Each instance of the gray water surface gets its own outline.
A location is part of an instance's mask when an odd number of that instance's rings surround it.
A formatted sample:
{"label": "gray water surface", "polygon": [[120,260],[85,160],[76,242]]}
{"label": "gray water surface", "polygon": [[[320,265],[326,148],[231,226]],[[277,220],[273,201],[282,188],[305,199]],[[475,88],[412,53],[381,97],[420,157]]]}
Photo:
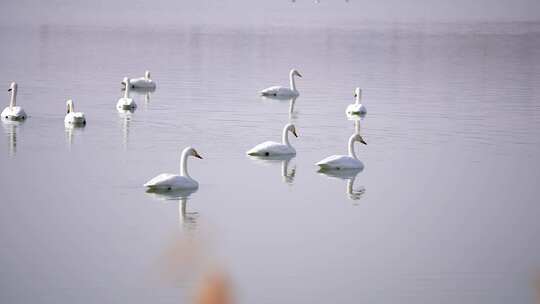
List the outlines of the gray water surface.
{"label": "gray water surface", "polygon": [[[176,247],[178,239],[191,238],[210,265],[217,265],[231,276],[237,303],[534,303],[534,282],[540,271],[539,179],[540,175],[540,23],[391,24],[332,29],[289,27],[224,28],[211,26],[129,27],[43,25],[0,27],[0,37],[11,45],[0,50],[0,85],[6,88],[13,79],[19,83],[19,102],[30,116],[23,124],[4,124],[0,148],[0,303],[186,303],[199,270],[170,262]],[[329,155],[347,153],[347,141],[356,128],[344,113],[357,86],[363,87],[368,114],[360,123],[361,133],[368,145],[355,147],[366,169],[353,176],[330,176],[318,173],[314,163]],[[181,148],[193,145],[205,159],[189,159],[190,173],[201,185],[196,193],[166,196],[145,193],[142,184],[160,172],[178,173]],[[265,140],[280,140],[282,127],[289,122],[296,123],[300,138],[290,138],[298,153],[293,159],[264,161],[247,157],[244,151]],[[140,76],[149,68],[158,87],[151,95],[132,94],[139,106],[134,113],[118,113],[115,108],[123,76]],[[270,85],[288,84],[288,70],[294,66],[305,76],[296,82],[301,93],[291,114],[289,101],[264,100],[256,92]],[[88,123],[84,129],[67,130],[63,123],[66,98],[73,98],[77,110],[86,112]],[[5,91],[2,106],[10,100]]]}

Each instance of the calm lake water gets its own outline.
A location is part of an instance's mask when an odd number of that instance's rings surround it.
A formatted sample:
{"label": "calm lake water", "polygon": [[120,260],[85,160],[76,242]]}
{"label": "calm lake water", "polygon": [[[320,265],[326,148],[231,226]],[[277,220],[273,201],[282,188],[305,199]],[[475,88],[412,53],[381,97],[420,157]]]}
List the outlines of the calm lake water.
{"label": "calm lake water", "polygon": [[[24,124],[4,124],[0,147],[0,303],[187,303],[197,276],[207,268],[217,267],[230,274],[237,303],[535,303],[535,280],[540,274],[540,187],[540,23],[364,24],[342,28],[272,27],[166,26],[154,27],[134,26],[2,25],[0,35],[4,43],[0,58],[0,87],[7,89],[13,79],[19,83],[18,101],[30,116]],[[366,168],[356,176],[338,177],[319,174],[314,163],[331,154],[346,154],[348,137],[355,132],[355,122],[347,119],[344,112],[357,86],[361,87],[369,114],[360,122],[361,134],[369,145],[355,147]],[[185,199],[147,194],[141,184],[161,172],[178,173],[181,148],[193,145],[205,159],[190,159],[190,174],[200,182],[200,189]],[[299,154],[288,161],[264,161],[248,158],[244,151],[265,140],[279,140],[284,124],[296,123],[300,137],[290,139]],[[123,76],[140,77],[148,68],[159,87],[149,95],[132,93],[139,106],[134,113],[120,114],[115,109]],[[288,84],[288,70],[294,66],[305,76],[296,82],[301,93],[291,114],[289,101],[264,100],[256,92],[270,85]],[[73,98],[76,110],[85,111],[88,123],[84,129],[66,130],[63,123],[66,98]],[[3,90],[2,108],[9,102],[9,94]]]}

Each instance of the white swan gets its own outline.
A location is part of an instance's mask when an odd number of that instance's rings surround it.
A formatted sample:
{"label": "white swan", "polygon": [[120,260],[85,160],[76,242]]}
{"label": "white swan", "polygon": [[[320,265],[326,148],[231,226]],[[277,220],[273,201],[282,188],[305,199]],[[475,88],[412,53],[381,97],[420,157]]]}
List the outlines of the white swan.
{"label": "white swan", "polygon": [[295,76],[302,77],[300,73],[295,69],[291,69],[289,76],[290,80],[290,88],[285,87],[281,86],[273,86],[265,89],[260,92],[261,96],[274,97],[291,97],[300,95],[296,88],[295,81]]}
{"label": "white swan", "polygon": [[251,156],[263,156],[267,157],[283,155],[296,155],[296,150],[289,144],[288,134],[289,130],[295,137],[298,137],[295,126],[292,124],[287,124],[284,128],[282,134],[282,143],[268,141],[257,145],[251,149],[247,151],[247,154]]}
{"label": "white swan", "polygon": [[361,101],[362,95],[362,91],[360,88],[356,88],[354,97],[355,95],[356,100],[354,104],[350,104],[347,108],[346,110],[346,114],[351,115],[358,115],[362,116],[366,114],[367,114],[367,109],[364,105],[360,103]]}
{"label": "white swan", "polygon": [[363,144],[368,145],[363,139],[360,134],[354,134],[350,137],[348,145],[349,155],[337,155],[329,156],[315,164],[324,170],[336,170],[359,169],[363,169],[364,165],[357,157],[354,148],[354,143],[358,141]]}
{"label": "white swan", "polygon": [[142,186],[147,187],[151,190],[171,190],[194,189],[198,188],[198,182],[189,175],[187,171],[187,158],[191,156],[202,159],[202,158],[195,149],[191,147],[188,147],[183,150],[181,157],[180,175],[165,173],[160,174],[150,180]]}
{"label": "white swan", "polygon": [[135,88],[136,89],[138,88],[143,89],[152,90],[156,88],[156,84],[150,77],[150,73],[147,69],[145,72],[145,76],[143,77],[131,79],[129,81],[131,88]]}
{"label": "white swan", "polygon": [[12,82],[9,89],[8,88],[8,92],[11,92],[11,98],[9,106],[4,109],[1,113],[1,117],[2,119],[11,120],[24,120],[27,116],[24,110],[20,106],[16,106],[17,84],[14,82]]}
{"label": "white swan", "polygon": [[70,98],[66,103],[67,107],[67,113],[64,121],[66,125],[84,125],[86,124],[86,120],[85,116],[83,112],[74,112],[74,106],[73,102]]}
{"label": "white swan", "polygon": [[128,77],[125,77],[121,83],[125,85],[125,89],[124,96],[119,99],[116,106],[118,110],[131,110],[136,108],[137,106],[133,98],[129,97],[130,87],[129,85],[128,85],[130,81]]}

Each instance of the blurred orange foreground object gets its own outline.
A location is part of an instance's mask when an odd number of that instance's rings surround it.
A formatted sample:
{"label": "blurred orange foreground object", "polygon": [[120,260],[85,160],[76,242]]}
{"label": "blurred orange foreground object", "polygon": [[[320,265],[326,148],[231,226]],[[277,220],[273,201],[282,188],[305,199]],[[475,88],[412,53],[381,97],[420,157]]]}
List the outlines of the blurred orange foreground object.
{"label": "blurred orange foreground object", "polygon": [[195,295],[195,304],[232,304],[232,295],[231,286],[226,276],[222,273],[217,272],[206,276],[203,278]]}

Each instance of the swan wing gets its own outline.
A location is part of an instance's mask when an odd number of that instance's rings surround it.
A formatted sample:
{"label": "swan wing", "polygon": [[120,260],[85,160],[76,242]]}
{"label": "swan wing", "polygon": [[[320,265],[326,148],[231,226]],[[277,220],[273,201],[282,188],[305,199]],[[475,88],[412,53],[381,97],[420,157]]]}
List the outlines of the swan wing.
{"label": "swan wing", "polygon": [[281,86],[273,86],[268,88],[267,88],[261,91],[261,95],[266,96],[274,96],[279,95],[277,94],[285,88]]}
{"label": "swan wing", "polygon": [[295,154],[296,152],[293,148],[284,144],[276,142],[271,141],[267,141],[257,145],[248,151],[247,152],[248,155],[259,156],[271,156],[291,154]]}
{"label": "swan wing", "polygon": [[155,88],[156,85],[155,84],[152,79],[145,79],[144,77],[140,77],[142,78],[130,79],[130,85],[134,88]]}
{"label": "swan wing", "polygon": [[315,164],[323,169],[358,169],[363,167],[362,163],[358,160],[352,157],[344,155],[334,155],[326,158]]}
{"label": "swan wing", "polygon": [[144,184],[145,187],[156,187],[167,186],[171,185],[174,181],[176,177],[179,177],[179,175],[172,174],[166,173],[162,173],[149,180],[149,181]]}
{"label": "swan wing", "polygon": [[166,173],[162,173],[148,181],[143,186],[150,188],[157,189],[182,189],[197,188],[199,184],[194,180],[188,177],[174,174]]}
{"label": "swan wing", "polygon": [[287,87],[279,86],[274,86],[263,90],[260,92],[262,96],[297,96],[299,92],[294,91]]}

